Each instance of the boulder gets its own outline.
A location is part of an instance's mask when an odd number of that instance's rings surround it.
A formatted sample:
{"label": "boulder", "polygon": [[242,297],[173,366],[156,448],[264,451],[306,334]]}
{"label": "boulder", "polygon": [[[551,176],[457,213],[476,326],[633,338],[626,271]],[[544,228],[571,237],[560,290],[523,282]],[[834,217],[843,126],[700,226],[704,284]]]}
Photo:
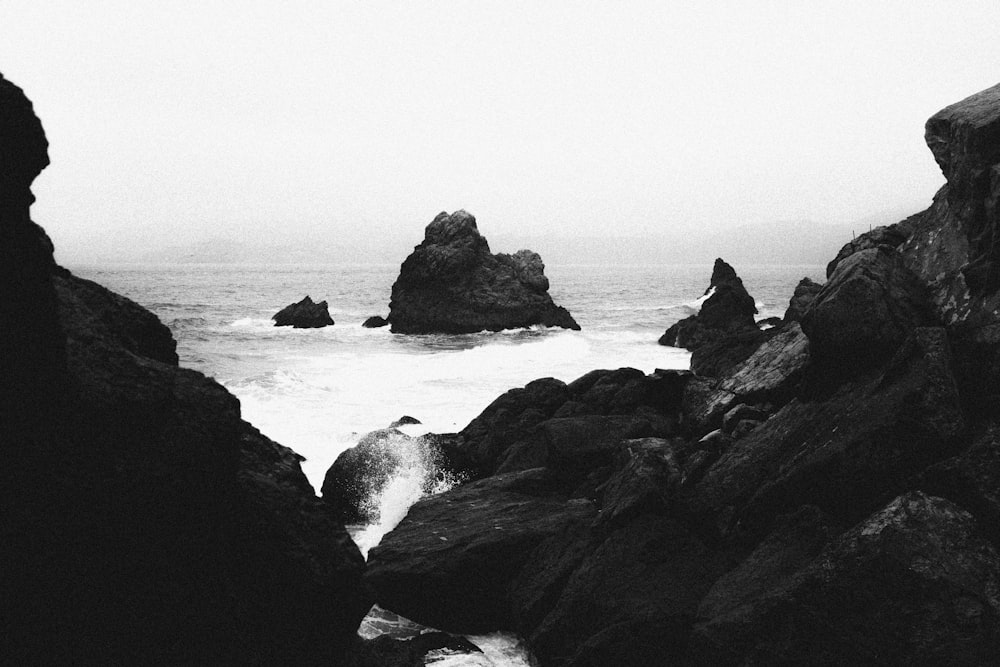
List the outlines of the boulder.
{"label": "boulder", "polygon": [[827,531],[820,522],[797,526],[763,543],[745,563],[721,579],[701,604],[698,616],[704,620],[696,627],[687,655],[691,664],[943,664],[966,665],[991,663],[1000,650],[1000,558],[993,547],[977,533],[976,523],[967,512],[947,500],[913,492],[897,498],[825,547],[815,558],[808,559]]}
{"label": "boulder", "polygon": [[822,290],[823,286],[813,281],[809,277],[804,277],[797,285],[791,298],[783,318],[783,322],[799,322],[814,300],[817,294]]}
{"label": "boulder", "polygon": [[370,552],[366,577],[379,604],[420,623],[452,632],[473,633],[513,628],[508,593],[512,581],[537,545],[571,526],[589,524],[597,514],[594,504],[584,499],[569,500],[548,471],[537,469],[490,477],[414,503],[405,519]]}
{"label": "boulder", "polygon": [[277,312],[272,318],[277,326],[291,326],[295,328],[321,328],[327,326],[334,325],[334,321],[329,315],[327,301],[322,301],[315,304],[308,295],[299,302],[291,304]]}
{"label": "boulder", "polygon": [[566,309],[555,305],[548,293],[549,282],[544,273],[544,265],[538,254],[526,249],[513,254],[491,254],[487,240],[478,232],[475,217],[461,209],[450,215],[442,212],[426,227],[424,239],[401,265],[399,276],[393,286],[388,320],[394,333],[419,334],[437,333],[456,334],[519,328],[538,325],[579,330],[579,326]]}
{"label": "boulder", "polygon": [[364,321],[362,325],[365,328],[379,328],[387,326],[390,323],[386,319],[380,316],[371,316]]}
{"label": "boulder", "polygon": [[418,477],[423,491],[429,494],[447,473],[442,456],[433,435],[413,438],[392,427],[368,433],[359,440],[357,444],[341,453],[326,473],[321,490],[322,498],[338,519],[348,524],[377,523],[379,519],[378,500],[388,483],[402,473]]}
{"label": "boulder", "polygon": [[863,368],[880,359],[888,359],[912,329],[933,323],[925,289],[917,277],[907,268],[898,252],[881,247],[856,252],[841,262],[828,282],[816,296],[801,322],[802,329],[808,338],[813,359],[841,369]]}
{"label": "boulder", "polygon": [[[844,259],[860,251],[882,247],[889,249],[897,249],[910,237],[923,216],[923,213],[918,213],[892,225],[880,226],[856,237],[842,247],[835,258],[827,264],[826,273],[827,280],[832,277],[837,267]],[[804,313],[804,309],[799,308],[799,314]]]}

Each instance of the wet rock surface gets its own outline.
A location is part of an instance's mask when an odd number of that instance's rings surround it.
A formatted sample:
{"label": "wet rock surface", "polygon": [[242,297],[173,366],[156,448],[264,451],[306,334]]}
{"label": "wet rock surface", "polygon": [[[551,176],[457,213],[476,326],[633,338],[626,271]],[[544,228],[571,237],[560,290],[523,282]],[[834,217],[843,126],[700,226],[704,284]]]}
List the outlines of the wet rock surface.
{"label": "wet rock surface", "polygon": [[521,250],[513,254],[492,254],[485,238],[479,233],[475,217],[463,210],[449,214],[442,212],[426,227],[424,240],[402,264],[399,276],[393,286],[388,320],[394,333],[420,334],[439,333],[472,333],[485,330],[494,331],[538,325],[579,330],[579,326],[567,310],[554,304],[548,293],[549,282],[544,273],[544,265],[539,255],[529,250]]}

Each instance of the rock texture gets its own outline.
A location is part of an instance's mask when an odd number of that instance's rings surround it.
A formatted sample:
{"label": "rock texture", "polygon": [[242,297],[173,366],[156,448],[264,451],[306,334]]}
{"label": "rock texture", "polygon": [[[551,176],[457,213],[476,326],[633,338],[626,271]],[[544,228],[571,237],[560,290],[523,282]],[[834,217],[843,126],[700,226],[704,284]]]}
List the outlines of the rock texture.
{"label": "rock texture", "polygon": [[45,135],[24,94],[0,76],[0,320],[0,447],[5,463],[0,474],[0,538],[5,546],[0,552],[0,655],[13,664],[328,664],[341,658],[370,602],[361,580],[363,561],[343,529],[313,493],[293,452],[271,441],[240,419],[239,402],[219,385],[199,373],[178,367],[174,340],[157,318],[136,304],[54,265],[51,243],[28,216],[31,180],[47,163]]}
{"label": "rock texture", "polygon": [[394,333],[424,334],[431,333],[459,334],[543,325],[579,330],[579,326],[566,309],[555,305],[548,293],[549,284],[540,255],[527,249],[513,254],[491,254],[487,241],[478,231],[475,218],[462,209],[450,215],[442,212],[426,227],[424,240],[402,264],[399,276],[393,286],[388,320]]}
{"label": "rock texture", "polygon": [[[700,315],[672,327],[670,343],[695,346],[694,372],[593,371],[569,384],[546,378],[507,392],[448,442],[452,459],[478,481],[425,501],[371,556],[376,598],[451,628],[488,626],[521,631],[545,667],[670,664],[715,665],[782,664],[991,664],[1000,653],[1000,502],[998,493],[1000,369],[999,270],[994,250],[1000,182],[1000,85],[947,108],[927,123],[927,140],[948,181],[928,211],[852,239],[830,264],[827,284],[799,283],[783,322],[763,333],[754,331],[752,301],[723,266]],[[447,605],[409,598],[407,590],[429,590],[447,587]]]}
{"label": "rock texture", "polygon": [[291,304],[282,309],[272,317],[276,326],[291,326],[295,328],[319,328],[334,325],[334,321],[329,314],[327,301],[315,303],[308,295],[299,302]]}

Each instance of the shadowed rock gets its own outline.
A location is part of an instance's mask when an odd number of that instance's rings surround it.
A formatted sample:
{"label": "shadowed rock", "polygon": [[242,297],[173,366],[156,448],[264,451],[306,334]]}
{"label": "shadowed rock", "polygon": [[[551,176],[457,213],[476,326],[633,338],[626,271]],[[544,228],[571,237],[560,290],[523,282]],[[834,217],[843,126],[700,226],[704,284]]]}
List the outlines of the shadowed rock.
{"label": "shadowed rock", "polygon": [[549,282],[544,273],[544,265],[539,255],[529,250],[521,250],[514,254],[491,254],[487,240],[479,233],[474,216],[460,209],[453,214],[441,213],[426,227],[424,240],[402,264],[399,276],[393,286],[388,320],[394,333],[424,334],[429,333],[471,333],[486,330],[493,331],[539,325],[579,330],[579,326],[566,309],[555,305],[548,293]]}
{"label": "shadowed rock", "polygon": [[796,287],[790,301],[783,318],[784,322],[800,321],[807,310],[814,300],[817,294],[822,290],[823,286],[805,276]]}

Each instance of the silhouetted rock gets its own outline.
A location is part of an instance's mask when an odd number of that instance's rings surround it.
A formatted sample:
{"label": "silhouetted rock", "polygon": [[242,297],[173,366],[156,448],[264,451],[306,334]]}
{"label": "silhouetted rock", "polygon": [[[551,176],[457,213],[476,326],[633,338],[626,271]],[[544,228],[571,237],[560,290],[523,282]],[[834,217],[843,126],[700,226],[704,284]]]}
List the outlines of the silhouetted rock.
{"label": "silhouetted rock", "polygon": [[413,417],[405,415],[390,424],[388,428],[396,428],[400,426],[413,425],[417,425],[421,424],[421,421]]}
{"label": "silhouetted rock", "polygon": [[305,298],[282,309],[272,317],[276,326],[291,326],[295,328],[321,328],[327,326],[334,325],[334,321],[329,315],[327,301],[322,301],[315,304],[307,294]]}
{"label": "silhouetted rock", "polygon": [[363,322],[362,326],[366,328],[380,328],[388,325],[390,323],[386,319],[380,316],[371,316]]}
{"label": "silhouetted rock", "polygon": [[658,342],[662,345],[682,347],[692,351],[691,369],[698,374],[717,375],[749,356],[766,337],[760,330],[754,317],[757,312],[753,299],[747,292],[733,268],[721,259],[716,259],[706,298],[697,314],[684,319],[669,327]]}
{"label": "silhouetted rock", "polygon": [[28,219],[31,180],[47,162],[44,134],[21,91],[0,78],[0,323],[0,447],[5,463],[0,472],[0,541],[0,599],[0,655],[14,664],[333,664],[339,660],[371,602],[360,581],[364,563],[342,527],[315,496],[293,452],[270,441],[240,419],[239,401],[201,373],[177,367],[176,343],[156,317],[130,301],[56,266],[47,236]]}
{"label": "silhouetted rock", "polygon": [[805,277],[797,285],[791,298],[783,319],[784,322],[800,321],[807,310],[814,300],[817,294],[822,290],[823,286],[813,281],[809,278]]}
{"label": "silhouetted rock", "polygon": [[491,254],[487,241],[478,231],[475,218],[462,209],[452,214],[441,213],[426,227],[424,240],[402,264],[399,276],[393,286],[388,320],[394,333],[424,334],[429,333],[471,333],[486,330],[493,331],[539,325],[579,330],[579,326],[566,309],[555,305],[548,293],[549,282],[544,273],[544,266],[538,254],[526,249],[513,254]]}

